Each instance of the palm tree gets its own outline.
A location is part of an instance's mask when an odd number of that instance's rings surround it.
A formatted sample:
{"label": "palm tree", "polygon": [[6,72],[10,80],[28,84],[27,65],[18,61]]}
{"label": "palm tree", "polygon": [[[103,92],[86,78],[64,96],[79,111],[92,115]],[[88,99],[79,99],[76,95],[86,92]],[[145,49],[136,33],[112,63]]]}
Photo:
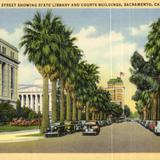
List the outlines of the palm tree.
{"label": "palm tree", "polygon": [[[74,45],[76,38],[71,36],[73,31],[69,29],[64,26],[63,35],[63,39],[60,44],[60,55],[61,55],[59,59],[60,69],[59,68],[60,72],[61,88],[61,122],[62,120],[63,122],[65,113],[64,112],[64,88],[67,93],[66,98],[67,106],[67,110],[66,108],[67,113],[66,116],[67,120],[71,120],[71,97],[72,95],[73,102],[73,106],[75,106],[74,89],[76,81],[76,72],[79,61],[80,60],[82,56],[81,52],[82,52],[78,47]],[[73,113],[75,114],[74,110],[73,108]],[[75,119],[74,117],[73,119]]]}
{"label": "palm tree", "polygon": [[41,132],[45,132],[49,124],[48,114],[49,114],[48,92],[48,83],[50,68],[50,60],[55,50],[56,46],[57,37],[54,32],[53,34],[52,25],[55,17],[53,17],[51,12],[47,11],[46,15],[42,16],[38,11],[34,16],[34,18],[30,21],[25,22],[24,30],[24,34],[22,38],[20,43],[20,47],[24,47],[25,49],[23,54],[28,56],[28,60],[34,64],[43,78],[43,104],[42,115]]}
{"label": "palm tree", "polygon": [[[59,63],[59,75],[61,88],[60,97],[61,97],[60,104],[60,120],[63,121],[64,121],[65,116],[64,96],[65,80],[67,76],[68,78],[68,72],[72,70],[70,69],[74,62],[72,58],[73,52],[72,53],[73,47],[73,43],[75,40],[74,36],[73,38],[71,37],[72,31],[64,26],[61,32],[62,36],[61,42],[59,44],[59,49],[60,47],[59,54],[60,55],[58,59]],[[68,95],[68,101],[70,97],[69,96],[71,95]]]}
{"label": "palm tree", "polygon": [[89,64],[85,62],[87,61],[82,61],[79,65],[79,77],[76,84],[76,88],[77,94],[76,92],[77,101],[82,103],[85,107],[86,113],[86,120],[89,120],[89,114],[90,106],[92,102],[91,97],[93,97],[94,94],[97,87],[96,84],[97,84],[99,80],[98,72],[98,68],[96,65],[92,64]]}

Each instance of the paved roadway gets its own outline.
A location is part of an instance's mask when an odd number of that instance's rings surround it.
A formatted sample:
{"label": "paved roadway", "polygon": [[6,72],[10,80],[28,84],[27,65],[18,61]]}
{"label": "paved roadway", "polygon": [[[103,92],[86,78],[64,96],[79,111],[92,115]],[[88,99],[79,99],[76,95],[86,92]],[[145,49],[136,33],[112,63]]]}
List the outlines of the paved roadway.
{"label": "paved roadway", "polygon": [[6,153],[9,152],[14,153],[12,152],[21,153],[19,152],[28,153],[112,153],[110,152],[119,153],[130,153],[139,152],[143,153],[154,152],[154,153],[159,152],[160,154],[160,136],[157,136],[148,130],[144,128],[139,124],[134,122],[123,122],[125,123],[114,124],[101,128],[101,130],[100,135],[96,136],[82,136],[81,133],[77,133],[69,135],[62,137],[46,138],[38,140],[28,142],[0,143],[0,152]]}

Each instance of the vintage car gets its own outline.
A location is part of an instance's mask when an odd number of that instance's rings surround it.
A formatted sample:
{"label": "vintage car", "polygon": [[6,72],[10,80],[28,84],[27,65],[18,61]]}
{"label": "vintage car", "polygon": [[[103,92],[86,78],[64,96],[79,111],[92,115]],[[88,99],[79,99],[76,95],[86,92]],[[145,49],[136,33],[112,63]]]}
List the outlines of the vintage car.
{"label": "vintage car", "polygon": [[160,135],[160,121],[156,121],[155,124],[154,132],[156,135]]}
{"label": "vintage car", "polygon": [[98,135],[100,132],[100,127],[97,121],[88,121],[90,122],[86,122],[84,126],[82,131],[82,135]]}
{"label": "vintage car", "polygon": [[67,121],[63,122],[65,123],[65,132],[68,134],[74,133],[75,131],[75,126],[74,121]]}
{"label": "vintage car", "polygon": [[52,124],[51,124],[49,128],[47,130],[45,134],[46,137],[60,136],[65,135],[65,127],[64,122],[56,122]]}
{"label": "vintage car", "polygon": [[99,120],[97,121],[100,127],[106,126],[105,125],[105,121],[103,120]]}
{"label": "vintage car", "polygon": [[77,132],[82,130],[82,125],[81,121],[73,121],[74,126],[74,130]]}
{"label": "vintage car", "polygon": [[80,120],[80,121],[82,125],[82,128],[86,122],[86,120]]}

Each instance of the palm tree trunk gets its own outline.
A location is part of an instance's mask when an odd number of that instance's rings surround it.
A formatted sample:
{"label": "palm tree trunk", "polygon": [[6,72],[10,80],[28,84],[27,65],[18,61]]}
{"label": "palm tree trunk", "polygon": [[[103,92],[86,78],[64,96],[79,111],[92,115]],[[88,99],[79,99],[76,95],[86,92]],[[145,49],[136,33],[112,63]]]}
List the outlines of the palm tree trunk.
{"label": "palm tree trunk", "polygon": [[64,82],[62,78],[60,81],[61,88],[60,91],[60,121],[64,121],[64,113],[65,115],[64,110]]}
{"label": "palm tree trunk", "polygon": [[153,120],[156,120],[156,116],[157,104],[157,93],[153,93],[154,97],[153,95],[153,111],[152,109]]}
{"label": "palm tree trunk", "polygon": [[72,94],[73,104],[72,116],[72,120],[75,121],[76,121],[76,105],[75,94],[74,93]]}
{"label": "palm tree trunk", "polygon": [[66,98],[67,104],[67,112],[66,119],[67,121],[71,121],[71,105],[70,92],[68,90]]}
{"label": "palm tree trunk", "polygon": [[146,106],[144,106],[143,113],[143,119],[144,121],[147,120],[147,115],[146,110]]}
{"label": "palm tree trunk", "polygon": [[56,122],[57,120],[57,115],[56,102],[56,80],[52,80],[54,81],[51,81],[52,87],[52,118],[53,122]]}
{"label": "palm tree trunk", "polygon": [[93,110],[92,115],[92,120],[95,120],[95,112]]}
{"label": "palm tree trunk", "polygon": [[101,110],[100,112],[100,120],[102,120],[102,114],[103,114]]}
{"label": "palm tree trunk", "polygon": [[78,120],[81,120],[82,118],[82,113],[81,109],[78,109]]}
{"label": "palm tree trunk", "polygon": [[87,102],[86,107],[86,121],[89,121],[89,104]]}
{"label": "palm tree trunk", "polygon": [[160,93],[158,91],[158,109],[157,120],[160,120]]}
{"label": "palm tree trunk", "polygon": [[104,115],[104,120],[106,120],[106,116],[107,117],[105,112]]}
{"label": "palm tree trunk", "polygon": [[100,120],[100,112],[98,112],[98,120]]}
{"label": "palm tree trunk", "polygon": [[43,77],[43,99],[42,114],[42,118],[41,129],[41,133],[44,133],[48,127],[49,125],[49,106],[48,91],[48,79],[47,77]]}

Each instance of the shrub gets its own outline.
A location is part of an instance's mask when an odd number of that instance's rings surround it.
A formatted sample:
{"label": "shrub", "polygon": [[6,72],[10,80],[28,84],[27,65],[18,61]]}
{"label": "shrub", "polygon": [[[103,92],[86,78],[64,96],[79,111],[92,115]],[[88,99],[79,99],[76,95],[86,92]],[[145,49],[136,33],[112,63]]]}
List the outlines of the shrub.
{"label": "shrub", "polygon": [[28,116],[29,121],[30,120],[38,118],[38,114],[36,112],[32,111],[31,111]]}
{"label": "shrub", "polygon": [[21,104],[20,100],[17,100],[16,107],[16,117],[18,117],[18,119],[21,115]]}
{"label": "shrub", "polygon": [[0,122],[7,122],[11,121],[15,116],[16,118],[16,111],[12,105],[10,104],[8,103],[10,102],[2,102],[0,105]]}

